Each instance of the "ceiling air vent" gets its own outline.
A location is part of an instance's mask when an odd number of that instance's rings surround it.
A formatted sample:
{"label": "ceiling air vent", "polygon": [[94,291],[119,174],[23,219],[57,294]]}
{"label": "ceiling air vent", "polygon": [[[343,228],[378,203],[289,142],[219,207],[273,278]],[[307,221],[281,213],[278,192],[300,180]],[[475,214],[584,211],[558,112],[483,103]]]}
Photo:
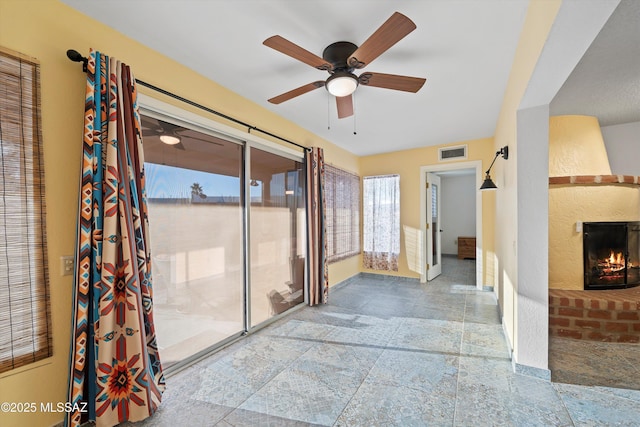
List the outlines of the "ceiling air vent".
{"label": "ceiling air vent", "polygon": [[456,146],[443,148],[439,149],[439,161],[447,161],[452,160],[467,159],[467,145],[462,145],[460,146]]}

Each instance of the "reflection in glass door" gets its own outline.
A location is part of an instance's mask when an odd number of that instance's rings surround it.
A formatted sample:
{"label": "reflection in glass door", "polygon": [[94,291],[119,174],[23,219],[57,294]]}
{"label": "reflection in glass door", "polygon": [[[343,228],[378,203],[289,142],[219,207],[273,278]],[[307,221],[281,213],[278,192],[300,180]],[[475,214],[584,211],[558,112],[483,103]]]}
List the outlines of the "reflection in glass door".
{"label": "reflection in glass door", "polygon": [[304,204],[304,172],[300,162],[252,147],[249,154],[250,191],[251,199],[249,215],[250,220],[249,263],[250,289],[250,326],[255,326],[291,308],[304,300],[304,279],[306,246],[305,235],[306,222]]}
{"label": "reflection in glass door", "polygon": [[225,339],[242,332],[245,328],[244,321],[243,177],[243,145],[142,115],[142,121],[145,155],[145,168],[151,244],[155,323],[162,362],[166,368],[197,355]]}

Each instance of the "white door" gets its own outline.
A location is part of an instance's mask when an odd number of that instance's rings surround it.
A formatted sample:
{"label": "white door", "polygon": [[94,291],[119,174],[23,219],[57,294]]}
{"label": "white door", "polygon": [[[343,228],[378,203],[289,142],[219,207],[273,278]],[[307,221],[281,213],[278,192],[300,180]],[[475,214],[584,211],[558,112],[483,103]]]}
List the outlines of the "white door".
{"label": "white door", "polygon": [[427,280],[430,281],[441,274],[441,235],[440,196],[441,188],[440,181],[440,177],[432,173],[427,173],[427,181],[426,196],[427,204],[426,208],[427,214],[426,234],[427,270]]}

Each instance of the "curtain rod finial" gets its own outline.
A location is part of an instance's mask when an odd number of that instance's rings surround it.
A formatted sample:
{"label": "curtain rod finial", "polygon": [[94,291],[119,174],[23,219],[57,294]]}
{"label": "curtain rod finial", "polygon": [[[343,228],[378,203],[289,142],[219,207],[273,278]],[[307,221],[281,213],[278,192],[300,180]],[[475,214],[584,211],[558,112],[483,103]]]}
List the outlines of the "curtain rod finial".
{"label": "curtain rod finial", "polygon": [[88,60],[87,58],[82,56],[78,51],[72,49],[68,49],[70,50],[67,50],[66,54],[69,59],[74,62],[82,62],[83,64],[83,71],[87,72],[87,66]]}

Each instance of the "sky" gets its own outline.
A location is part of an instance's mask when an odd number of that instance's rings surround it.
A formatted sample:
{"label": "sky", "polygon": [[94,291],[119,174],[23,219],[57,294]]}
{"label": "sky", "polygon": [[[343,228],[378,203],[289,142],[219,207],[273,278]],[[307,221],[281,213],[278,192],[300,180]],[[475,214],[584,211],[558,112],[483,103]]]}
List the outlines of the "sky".
{"label": "sky", "polygon": [[[191,187],[193,183],[199,183],[203,190],[203,193],[207,196],[234,196],[238,197],[240,194],[240,178],[198,171],[169,166],[150,163],[145,163],[146,185],[147,198],[191,198]],[[261,186],[256,187],[251,187],[252,196],[259,196],[261,193]]]}

